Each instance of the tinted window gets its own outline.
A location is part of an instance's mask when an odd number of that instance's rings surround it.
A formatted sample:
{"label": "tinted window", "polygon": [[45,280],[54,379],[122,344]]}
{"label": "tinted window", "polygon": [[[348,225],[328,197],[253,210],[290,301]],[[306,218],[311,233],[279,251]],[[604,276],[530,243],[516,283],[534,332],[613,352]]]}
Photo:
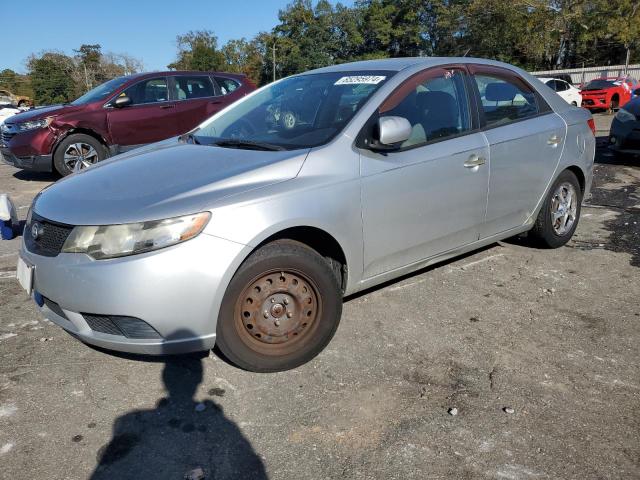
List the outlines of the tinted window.
{"label": "tinted window", "polygon": [[168,92],[167,77],[155,78],[142,81],[125,90],[124,92],[131,100],[133,105],[162,102],[169,101]]}
{"label": "tinted window", "polygon": [[607,89],[616,86],[616,82],[612,80],[605,80],[600,79],[596,80],[591,80],[582,90],[594,90]]}
{"label": "tinted window", "polygon": [[547,80],[545,84],[550,88],[555,91],[557,91],[556,82],[555,80]]}
{"label": "tinted window", "polygon": [[475,74],[475,79],[480,95],[485,118],[488,126],[493,126],[503,124],[537,115],[539,111],[537,104],[535,92],[522,81],[515,77],[502,77],[491,74]]}
{"label": "tinted window", "polygon": [[556,84],[556,91],[559,92],[565,91],[569,89],[569,85],[565,82],[560,80],[556,80],[555,82]]}
{"label": "tinted window", "polygon": [[208,76],[175,76],[175,98],[179,100],[184,100],[214,96],[214,92],[212,82]]}
{"label": "tinted window", "polygon": [[225,95],[232,92],[237,89],[240,85],[240,83],[234,80],[226,78],[220,77],[215,77],[215,78],[219,85],[221,90],[221,95]]}
{"label": "tinted window", "polygon": [[427,71],[411,78],[387,99],[379,109],[381,116],[398,116],[406,118],[412,124],[412,130],[409,139],[404,142],[401,147],[415,146],[457,135],[471,129],[468,102],[464,85],[464,74],[457,70],[438,69]]}

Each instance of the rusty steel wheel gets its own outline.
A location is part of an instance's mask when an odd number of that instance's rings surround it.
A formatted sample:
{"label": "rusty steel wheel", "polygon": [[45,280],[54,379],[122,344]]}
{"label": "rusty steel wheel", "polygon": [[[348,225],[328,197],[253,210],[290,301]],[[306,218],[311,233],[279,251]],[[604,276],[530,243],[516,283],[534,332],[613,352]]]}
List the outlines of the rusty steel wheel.
{"label": "rusty steel wheel", "polygon": [[342,292],[335,272],[327,260],[313,250],[298,242],[290,240],[279,240],[262,247],[249,256],[235,274],[226,291],[218,318],[216,343],[226,357],[240,367],[251,371],[268,372],[286,370],[307,362],[319,353],[331,339],[338,325],[342,307]]}
{"label": "rusty steel wheel", "polygon": [[238,332],[242,339],[255,350],[267,355],[281,355],[296,349],[296,343],[303,343],[306,337],[312,335],[317,326],[317,320],[320,316],[322,306],[314,283],[299,271],[282,271],[272,270],[250,281],[238,299],[234,313]]}

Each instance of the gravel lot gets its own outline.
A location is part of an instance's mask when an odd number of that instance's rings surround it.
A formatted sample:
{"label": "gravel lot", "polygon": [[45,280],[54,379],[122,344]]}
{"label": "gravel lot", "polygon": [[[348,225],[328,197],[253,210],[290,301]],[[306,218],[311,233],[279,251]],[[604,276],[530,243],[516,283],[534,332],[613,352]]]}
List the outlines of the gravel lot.
{"label": "gravel lot", "polygon": [[[533,250],[520,241],[504,242],[348,299],[336,338],[318,358],[295,371],[260,375],[240,371],[214,355],[151,359],[117,356],[87,348],[41,317],[14,278],[19,240],[0,242],[0,479],[182,479],[186,472],[201,466],[207,478],[338,479],[569,479],[640,478],[640,158],[617,162],[603,150],[598,152],[594,196],[585,206],[577,234],[568,246],[554,251]],[[0,165],[0,191],[15,198],[23,219],[32,197],[55,178],[50,175],[26,174],[6,165]],[[610,116],[598,116],[599,135],[607,135]]]}

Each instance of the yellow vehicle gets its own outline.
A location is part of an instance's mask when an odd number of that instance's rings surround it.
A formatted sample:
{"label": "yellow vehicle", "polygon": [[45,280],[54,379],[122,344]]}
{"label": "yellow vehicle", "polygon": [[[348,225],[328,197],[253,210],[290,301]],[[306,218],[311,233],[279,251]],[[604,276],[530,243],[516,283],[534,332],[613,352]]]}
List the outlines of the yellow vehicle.
{"label": "yellow vehicle", "polygon": [[7,104],[15,105],[19,107],[26,107],[32,105],[32,101],[30,97],[26,96],[16,95],[5,89],[0,89],[0,105]]}

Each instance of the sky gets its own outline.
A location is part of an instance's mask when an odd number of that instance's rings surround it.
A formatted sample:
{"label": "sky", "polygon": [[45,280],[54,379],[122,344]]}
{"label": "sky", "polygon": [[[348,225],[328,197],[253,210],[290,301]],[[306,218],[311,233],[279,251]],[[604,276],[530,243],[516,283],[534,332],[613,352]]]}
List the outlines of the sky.
{"label": "sky", "polygon": [[[127,53],[143,61],[145,70],[162,70],[176,58],[176,35],[185,33],[191,30],[211,30],[218,36],[220,45],[231,39],[245,37],[250,40],[257,32],[270,30],[278,23],[278,11],[287,6],[292,0],[184,0],[180,1],[154,0],[109,0],[105,1],[87,0],[14,0],[8,1],[0,0],[0,13],[3,19],[0,28],[0,36],[3,46],[0,52],[0,69],[9,68],[25,74],[25,60],[31,54],[46,50],[60,50],[69,55],[82,44],[101,44],[103,52]],[[342,0],[343,4],[349,5],[354,2]]]}

